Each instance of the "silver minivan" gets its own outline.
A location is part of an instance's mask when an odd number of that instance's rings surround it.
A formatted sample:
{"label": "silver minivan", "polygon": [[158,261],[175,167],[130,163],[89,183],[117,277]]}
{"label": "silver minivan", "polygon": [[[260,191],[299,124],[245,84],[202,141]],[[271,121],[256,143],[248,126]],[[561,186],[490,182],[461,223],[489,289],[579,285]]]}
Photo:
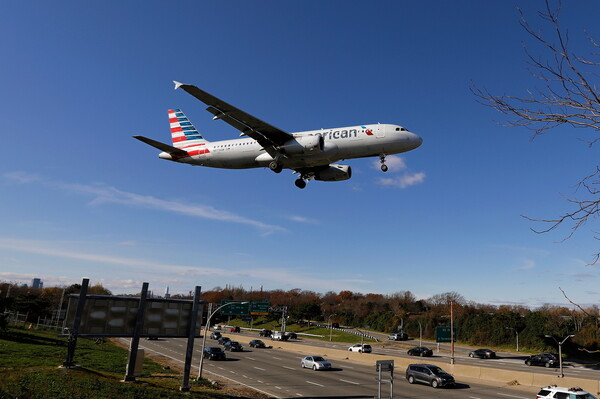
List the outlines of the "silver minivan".
{"label": "silver minivan", "polygon": [[435,388],[447,386],[454,386],[455,382],[454,377],[446,372],[438,366],[427,364],[410,364],[406,370],[406,378],[411,385],[416,382],[428,384]]}

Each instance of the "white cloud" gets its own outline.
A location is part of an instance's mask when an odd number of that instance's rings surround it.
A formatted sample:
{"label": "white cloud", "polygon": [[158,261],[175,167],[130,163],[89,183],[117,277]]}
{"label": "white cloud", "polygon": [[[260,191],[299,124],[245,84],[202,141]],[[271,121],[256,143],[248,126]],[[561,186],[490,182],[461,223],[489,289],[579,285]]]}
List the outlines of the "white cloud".
{"label": "white cloud", "polygon": [[31,183],[36,181],[40,178],[37,175],[33,174],[28,174],[24,172],[20,171],[15,171],[11,172],[8,172],[3,175],[6,179],[19,182],[20,183]]}
{"label": "white cloud", "polygon": [[318,222],[317,220],[301,216],[293,215],[292,215],[288,217],[289,219],[290,220],[300,223],[317,224]]}
{"label": "white cloud", "polygon": [[[50,182],[42,180],[47,186],[56,187],[73,192],[94,197],[90,204],[95,205],[110,203],[140,207],[181,214],[188,216],[225,222],[250,225],[262,230],[264,234],[270,234],[277,231],[287,231],[282,227],[269,224],[224,210],[221,210],[208,205],[183,203],[178,201],[161,199],[153,196],[137,194],[120,190],[111,186],[76,184],[57,182]],[[13,180],[23,183],[30,183],[38,180],[36,177],[27,175],[23,172],[11,172],[4,174],[4,177]]]}
{"label": "white cloud", "polygon": [[522,271],[526,270],[530,270],[536,267],[536,265],[535,261],[531,260],[524,260],[522,265],[516,268],[516,270],[520,270]]}
{"label": "white cloud", "polygon": [[[171,287],[173,292],[180,290],[186,291],[193,287],[195,281],[203,281],[207,286],[211,284],[219,285],[225,279],[234,284],[258,284],[269,283],[278,287],[300,288],[318,291],[341,290],[346,289],[356,291],[364,290],[367,283],[372,286],[373,282],[365,280],[341,280],[337,278],[328,279],[320,277],[316,278],[304,274],[295,269],[289,269],[285,267],[257,268],[253,267],[243,268],[215,268],[167,263],[145,259],[114,256],[100,253],[87,252],[70,248],[71,244],[58,241],[44,241],[8,238],[0,237],[0,248],[13,251],[80,261],[81,265],[68,277],[52,275],[26,274],[10,272],[0,272],[0,280],[18,281],[29,284],[33,277],[41,277],[47,287],[55,285],[68,285],[80,282],[82,272],[92,280],[92,284],[101,283],[108,289],[116,293],[134,293],[140,290],[142,281],[150,282],[154,290],[161,289],[167,285]],[[101,265],[113,265],[120,266],[117,273],[127,275],[125,279],[113,274],[106,279],[106,269]],[[64,265],[61,273],[67,274]],[[92,268],[85,263],[94,264]],[[132,279],[128,276],[140,276]]]}
{"label": "white cloud", "polygon": [[388,186],[395,187],[403,189],[423,182],[426,176],[424,172],[419,172],[417,173],[405,173],[400,176],[388,178],[380,178],[377,183],[384,186]]}

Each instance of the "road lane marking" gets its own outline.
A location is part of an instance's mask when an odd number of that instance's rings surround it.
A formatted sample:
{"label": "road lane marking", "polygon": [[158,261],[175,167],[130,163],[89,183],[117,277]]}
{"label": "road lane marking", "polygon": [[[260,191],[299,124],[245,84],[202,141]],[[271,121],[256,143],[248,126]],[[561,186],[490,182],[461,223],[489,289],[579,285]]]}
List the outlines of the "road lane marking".
{"label": "road lane marking", "polygon": [[359,385],[359,383],[357,382],[350,381],[342,379],[339,379],[340,381],[352,384]]}
{"label": "road lane marking", "polygon": [[508,394],[498,393],[497,394],[499,395],[513,398],[522,399],[528,399],[527,397],[517,396]]}
{"label": "road lane marking", "polygon": [[295,370],[295,368],[286,366],[281,366],[284,368],[291,370]]}
{"label": "road lane marking", "polygon": [[265,371],[267,370],[259,367],[254,366],[256,367],[253,368],[263,371]]}
{"label": "road lane marking", "polygon": [[470,396],[469,398],[472,399],[480,399],[482,398]]}
{"label": "road lane marking", "polygon": [[[217,375],[225,379],[232,381],[237,384],[244,386],[262,393],[266,395],[274,397],[279,399],[281,398],[271,393],[265,391],[253,386],[245,384],[241,382],[225,376],[216,373],[209,370],[204,370],[211,374]],[[169,358],[177,362],[182,363],[186,363],[178,358],[175,358],[155,350],[149,349],[149,351],[154,352]],[[192,365],[192,368],[198,369],[198,366]],[[258,383],[264,383],[257,379]],[[209,365],[214,366],[213,363]]]}
{"label": "road lane marking", "polygon": [[246,359],[253,360],[257,360],[254,358],[250,357],[246,357]]}
{"label": "road lane marking", "polygon": [[313,382],[307,380],[304,382],[306,382],[310,384],[316,385],[322,387],[324,387],[324,385]]}
{"label": "road lane marking", "polygon": [[283,359],[273,356],[272,357],[272,358],[277,360],[281,360]]}

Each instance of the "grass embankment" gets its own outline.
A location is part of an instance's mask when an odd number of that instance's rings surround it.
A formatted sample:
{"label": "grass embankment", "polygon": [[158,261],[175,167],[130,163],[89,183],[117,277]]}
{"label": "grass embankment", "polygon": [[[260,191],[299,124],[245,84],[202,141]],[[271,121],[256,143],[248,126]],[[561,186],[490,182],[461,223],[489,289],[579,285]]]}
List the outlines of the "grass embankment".
{"label": "grass embankment", "polygon": [[233,396],[220,393],[205,380],[192,384],[192,394],[179,393],[181,382],[181,374],[173,370],[164,370],[162,366],[147,358],[144,360],[143,371],[144,375],[137,378],[138,383],[122,383],[128,358],[128,351],[108,342],[96,344],[92,340],[79,338],[75,354],[75,361],[81,368],[70,369],[58,368],[65,360],[67,349],[67,339],[58,338],[56,332],[37,330],[12,329],[0,336],[0,399],[9,398],[53,399],[88,398],[121,398],[125,399],[134,398],[232,398]]}
{"label": "grass embankment", "polygon": [[[286,324],[286,331],[288,332],[303,333],[317,335],[317,336],[309,338],[324,341],[329,341],[330,333],[330,329],[321,327],[301,325],[294,323]],[[360,343],[362,339],[360,336],[333,329],[331,332],[332,342],[353,343]],[[269,329],[275,331],[281,331],[281,325],[276,321],[268,321],[264,318],[256,318],[252,324],[252,328],[259,329]],[[229,325],[242,327],[243,328],[250,328],[250,322],[245,322],[240,319],[234,319],[230,321]],[[364,338],[365,343],[373,341],[368,338]]]}

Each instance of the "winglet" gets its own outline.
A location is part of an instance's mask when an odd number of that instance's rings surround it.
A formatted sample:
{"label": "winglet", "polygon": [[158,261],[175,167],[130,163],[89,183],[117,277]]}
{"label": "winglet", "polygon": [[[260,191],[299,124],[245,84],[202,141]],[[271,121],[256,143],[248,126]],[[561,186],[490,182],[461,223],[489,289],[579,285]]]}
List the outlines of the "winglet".
{"label": "winglet", "polygon": [[184,84],[177,81],[173,81],[173,82],[175,85],[174,90],[176,90]]}

